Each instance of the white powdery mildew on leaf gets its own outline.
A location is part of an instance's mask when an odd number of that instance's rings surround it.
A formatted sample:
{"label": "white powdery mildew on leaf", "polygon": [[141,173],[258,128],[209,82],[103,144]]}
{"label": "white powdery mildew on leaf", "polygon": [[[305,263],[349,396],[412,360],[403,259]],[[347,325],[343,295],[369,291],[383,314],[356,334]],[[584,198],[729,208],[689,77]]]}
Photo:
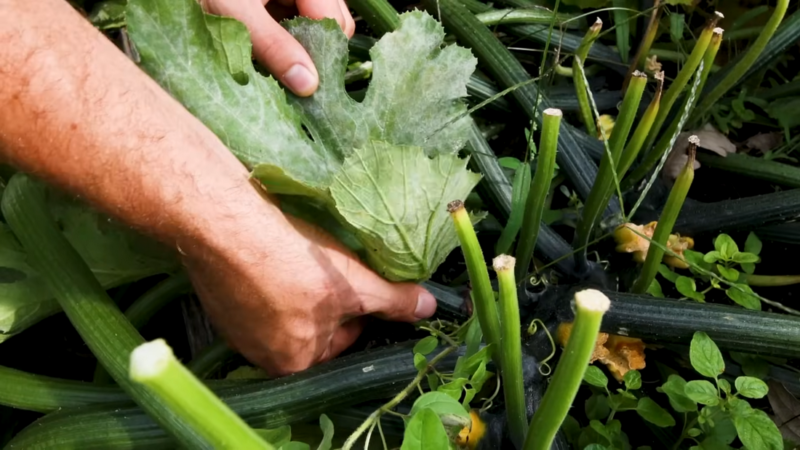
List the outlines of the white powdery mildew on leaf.
{"label": "white powdery mildew on leaf", "polygon": [[428,155],[456,153],[466,143],[470,122],[466,107],[461,99],[467,95],[466,85],[476,66],[476,60],[467,49],[456,46],[441,47],[445,34],[439,23],[425,12],[415,11],[401,15],[401,24],[397,31],[385,35],[370,51],[374,69],[371,83],[363,102],[359,103],[349,97],[344,88],[344,77],[347,61],[347,39],[334,21],[324,21],[322,26],[317,22],[306,19],[296,19],[289,22],[286,28],[309,50],[320,74],[320,88],[313,96],[306,98],[290,97],[300,107],[307,125],[316,139],[338,155],[348,156],[354,149],[362,147],[370,140],[382,141],[398,145],[412,145],[424,148]]}
{"label": "white powdery mildew on leaf", "polygon": [[439,264],[458,243],[452,222],[445,206],[451,200],[465,198],[478,182],[481,176],[465,169],[467,161],[452,155],[440,155],[430,160],[419,147],[399,147],[374,141],[346,159],[342,170],[336,177],[330,189],[338,210],[347,221],[357,229],[360,240],[365,244],[371,266],[388,278],[398,280],[416,280],[428,278]]}
{"label": "white powdery mildew on leaf", "polygon": [[[242,24],[232,19],[206,15],[195,0],[137,0],[129,3],[127,13],[128,29],[140,55],[142,67],[191,112],[215,133],[236,156],[251,168],[260,163],[268,163],[280,167],[287,176],[310,187],[325,188],[338,166],[334,158],[317,144],[310,141],[302,129],[296,112],[288,105],[283,91],[275,80],[258,74],[252,64],[242,64],[242,53],[250,54],[250,40],[248,31]],[[236,80],[248,82],[242,85]]]}

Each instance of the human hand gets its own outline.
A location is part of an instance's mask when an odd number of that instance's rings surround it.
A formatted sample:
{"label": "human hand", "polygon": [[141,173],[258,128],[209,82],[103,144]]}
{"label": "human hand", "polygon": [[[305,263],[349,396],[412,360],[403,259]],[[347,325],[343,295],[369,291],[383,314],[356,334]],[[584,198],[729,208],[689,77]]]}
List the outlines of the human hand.
{"label": "human hand", "polygon": [[235,18],[244,24],[250,32],[255,57],[274,76],[298,96],[310,96],[317,88],[319,79],[317,71],[310,57],[302,46],[277,22],[291,15],[295,11],[300,15],[314,19],[332,18],[336,20],[348,37],[352,37],[355,29],[354,21],[344,0],[267,0],[201,0],[204,9],[211,13]]}
{"label": "human hand", "polygon": [[275,217],[273,199],[260,200],[265,207],[231,221],[229,228],[220,231],[226,237],[217,245],[204,246],[192,252],[183,251],[185,264],[205,310],[220,333],[230,346],[271,374],[282,375],[297,372],[336,356],[352,344],[362,331],[365,315],[373,315],[386,320],[413,322],[429,317],[435,312],[436,302],[433,296],[418,285],[411,283],[390,283],[373,272],[331,236],[316,226],[288,216],[284,224],[262,220],[267,217]]}

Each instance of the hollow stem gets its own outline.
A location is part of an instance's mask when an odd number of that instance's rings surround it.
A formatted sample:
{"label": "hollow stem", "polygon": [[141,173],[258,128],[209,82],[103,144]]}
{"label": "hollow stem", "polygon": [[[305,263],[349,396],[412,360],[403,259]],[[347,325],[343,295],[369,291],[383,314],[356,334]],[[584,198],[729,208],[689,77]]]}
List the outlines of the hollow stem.
{"label": "hollow stem", "polygon": [[506,412],[512,441],[516,448],[520,448],[524,440],[528,421],[523,381],[520,317],[516,283],[514,272],[515,259],[507,255],[500,255],[493,260],[493,267],[497,274],[499,289],[501,325],[501,341],[504,363],[502,370],[503,386],[506,405]]}
{"label": "hollow stem", "polygon": [[394,31],[400,25],[399,15],[392,5],[385,0],[349,0],[347,5],[355,10],[358,14],[362,16],[376,34],[380,35]]}
{"label": "hollow stem", "polygon": [[538,237],[546,199],[551,183],[555,167],[558,139],[562,115],[561,110],[551,108],[543,111],[542,130],[539,145],[539,150],[536,160],[536,167],[535,174],[529,188],[519,241],[516,250],[516,257],[519,262],[516,268],[516,275],[521,279],[529,269]]}
{"label": "hollow stem", "polygon": [[787,286],[796,284],[800,284],[800,275],[756,275],[741,273],[740,278],[750,286],[761,287],[774,287]]}
{"label": "hollow stem", "polygon": [[628,85],[634,72],[643,68],[647,57],[654,41],[657,35],[662,8],[660,8],[660,0],[655,0],[652,13],[644,36],[637,50],[633,63],[631,63],[623,83],[623,91],[627,90]]}
{"label": "hollow stem", "polygon": [[[648,173],[672,146],[673,138],[680,130],[683,116],[687,114],[686,111],[691,111],[693,105],[689,105],[689,101],[696,103],[699,95],[691,96],[687,94],[684,98],[680,108],[681,114],[677,114],[665,132],[664,132],[654,148],[649,151],[644,157],[640,165],[634,169],[628,177],[623,181],[623,189],[628,189],[645,177]],[[697,93],[701,93],[711,71],[713,63],[719,50],[722,41],[723,31],[721,28],[715,28],[712,34],[712,38],[706,50],[703,60],[703,70],[700,74],[699,84],[696,91]],[[659,131],[655,128],[651,128],[650,138]]]}
{"label": "hollow stem", "polygon": [[[510,24],[538,24],[549,25],[553,19],[554,15],[553,11],[542,8],[532,8],[530,9],[493,9],[483,13],[475,14],[476,18],[482,23],[487,26],[492,26]],[[579,25],[577,21],[570,21],[575,17],[569,14],[559,13],[555,15],[555,20],[560,24],[566,24],[568,28]]]}
{"label": "hollow stem", "polygon": [[580,113],[588,134],[591,136],[597,136],[597,128],[592,109],[588,97],[587,82],[583,71],[579,70],[578,65],[585,65],[586,58],[592,45],[601,31],[603,22],[599,17],[596,22],[590,27],[583,39],[573,59],[573,76],[576,94],[579,103]]}
{"label": "hollow stem", "polygon": [[132,380],[145,386],[169,406],[174,413],[182,418],[215,449],[256,449],[273,450],[273,446],[265,441],[175,358],[172,350],[162,338],[141,345],[134,349],[130,356],[130,376]]}
{"label": "hollow stem", "polygon": [[531,421],[523,449],[528,450],[550,450],[553,441],[571,407],[581,383],[594,348],[604,313],[610,308],[610,299],[597,290],[589,289],[575,293],[576,316],[569,339],[543,398]]}
{"label": "hollow stem", "polygon": [[640,101],[648,79],[645,74],[637,71],[634,75],[629,88],[625,94],[618,118],[606,150],[603,155],[596,180],[588,197],[576,229],[574,248],[585,248],[578,255],[576,259],[580,265],[585,263],[586,248],[591,237],[592,230],[606,208],[608,195],[619,181],[619,176],[616,172],[617,163],[620,159],[626,141],[637,113]]}
{"label": "hollow stem", "polygon": [[724,95],[732,88],[754,63],[774,34],[784,17],[789,4],[789,0],[778,0],[772,15],[766,25],[763,26],[761,31],[756,40],[749,48],[744,56],[720,83],[715,86],[709,93],[704,95],[703,101],[698,105],[694,112],[694,117],[698,118],[702,116]]}
{"label": "hollow stem", "polygon": [[696,136],[689,137],[688,160],[675,182],[659,219],[647,252],[647,256],[640,275],[637,279],[632,289],[633,293],[642,294],[646,292],[658,272],[659,266],[663,258],[665,247],[692,183],[694,176],[694,165],[696,150],[699,140]]}
{"label": "hollow stem", "polygon": [[491,346],[492,359],[502,368],[502,354],[500,350],[500,324],[494,295],[484,257],[469,215],[462,201],[457,200],[448,204],[448,210],[453,220],[467,267],[471,284],[474,310],[478,318],[487,343]]}

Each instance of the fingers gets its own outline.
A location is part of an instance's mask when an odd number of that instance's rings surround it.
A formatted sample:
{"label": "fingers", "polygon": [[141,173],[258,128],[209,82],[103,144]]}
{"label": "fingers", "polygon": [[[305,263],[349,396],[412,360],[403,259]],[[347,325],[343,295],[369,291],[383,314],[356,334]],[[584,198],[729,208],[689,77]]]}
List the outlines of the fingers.
{"label": "fingers", "polygon": [[414,322],[432,316],[436,310],[436,301],[432,294],[420,286],[412,283],[390,283],[376,276],[376,280],[371,283],[365,282],[359,288],[361,306],[361,311],[365,314],[371,314],[385,320],[408,322]]}
{"label": "fingers", "polygon": [[[248,29],[250,33],[255,57],[262,64],[279,80],[288,88],[298,96],[309,96],[317,89],[319,81],[316,69],[308,54],[297,40],[267,13],[260,0],[248,0],[239,2],[230,2],[224,1],[214,2],[212,12],[234,18],[242,22]],[[338,17],[341,17],[341,10],[337,8]]]}
{"label": "fingers", "polygon": [[345,22],[345,26],[343,28],[344,33],[346,34],[348,38],[352,38],[355,31],[355,23],[351,13],[349,9],[344,0],[339,0],[339,4],[343,14]]}
{"label": "fingers", "polygon": [[[337,21],[342,29],[345,30],[347,25],[345,19],[345,15],[340,4],[340,0],[296,0],[296,6],[300,15],[319,20],[325,18],[331,18]],[[347,14],[349,17],[349,10]]]}
{"label": "fingers", "polygon": [[327,356],[325,355],[324,360],[332,359],[351,346],[362,333],[364,326],[364,317],[359,317],[350,320],[341,325],[332,338]]}

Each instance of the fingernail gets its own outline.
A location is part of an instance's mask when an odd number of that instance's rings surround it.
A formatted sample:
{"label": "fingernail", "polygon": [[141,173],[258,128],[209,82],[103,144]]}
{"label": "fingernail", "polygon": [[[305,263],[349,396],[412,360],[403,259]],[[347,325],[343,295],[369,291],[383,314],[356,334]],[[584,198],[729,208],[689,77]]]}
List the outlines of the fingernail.
{"label": "fingernail", "polygon": [[317,84],[316,78],[306,67],[301,64],[295,64],[283,75],[283,83],[299,96],[306,96],[310,95],[315,91]]}
{"label": "fingernail", "polygon": [[434,296],[427,292],[423,292],[418,296],[417,305],[415,311],[415,317],[419,319],[424,319],[429,317],[433,315],[436,310],[437,304]]}

